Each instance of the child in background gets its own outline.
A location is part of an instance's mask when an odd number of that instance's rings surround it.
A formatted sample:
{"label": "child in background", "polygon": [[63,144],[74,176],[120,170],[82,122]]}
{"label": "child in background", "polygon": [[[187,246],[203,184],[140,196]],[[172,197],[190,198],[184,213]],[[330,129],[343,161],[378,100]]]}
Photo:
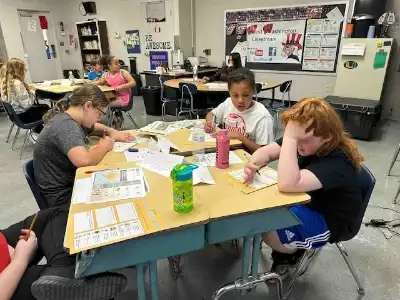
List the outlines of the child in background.
{"label": "child in background", "polygon": [[[1,100],[5,102],[10,103],[14,110],[19,116],[24,123],[29,123],[41,120],[44,114],[49,110],[49,106],[44,104],[35,104],[35,90],[25,82],[26,70],[25,64],[22,60],[15,58],[11,58],[1,69],[0,76]],[[43,126],[39,126],[31,132],[31,138],[34,143]]]}
{"label": "child in background", "polygon": [[247,68],[240,68],[233,72],[228,77],[228,85],[230,97],[224,102],[207,114],[206,119],[206,131],[215,134],[218,129],[215,127],[214,118],[217,124],[223,125],[228,131],[228,135],[230,139],[236,139],[241,141],[248,151],[252,153],[261,147],[274,142],[273,131],[273,118],[265,107],[260,103],[253,100],[255,85],[255,78],[253,73]]}
{"label": "child in background", "polygon": [[[102,58],[108,67],[108,71],[97,81],[93,84],[100,85],[108,85],[116,90],[118,95],[117,99],[111,102],[110,105],[112,107],[123,107],[128,105],[131,99],[132,87],[136,85],[136,83],[134,79],[129,72],[125,70],[121,70],[119,60],[113,56]],[[116,118],[114,126],[116,129],[120,129],[123,122],[123,117],[121,112],[120,114],[116,114]]]}
{"label": "child in background", "polygon": [[88,79],[91,81],[94,81],[99,79],[103,76],[104,72],[103,71],[103,67],[99,59],[95,59],[90,62],[91,68],[91,70],[88,75]]}
{"label": "child in background", "polygon": [[[46,123],[35,145],[33,157],[35,179],[47,203],[52,207],[70,203],[77,168],[96,165],[102,160],[106,153],[113,149],[114,141],[129,142],[134,138],[129,134],[120,132],[103,125],[97,122],[106,114],[109,105],[109,101],[99,87],[92,85],[85,85],[74,90],[70,98],[59,101],[44,117]],[[89,148],[88,134],[94,134],[102,137],[96,147]]]}
{"label": "child in background", "polygon": [[236,53],[231,53],[228,60],[228,65],[220,70],[213,76],[212,75],[209,79],[208,77],[203,77],[200,81],[201,83],[205,83],[215,81],[222,81],[227,82],[229,74],[236,70],[240,68],[242,68],[242,63],[241,56],[240,54],[235,52]]}
{"label": "child in background", "polygon": [[264,242],[274,250],[272,257],[274,261],[273,268],[275,272],[277,266],[295,264],[306,249],[318,248],[330,241],[338,241],[343,236],[354,233],[357,227],[357,221],[362,205],[362,197],[356,174],[359,170],[364,159],[357,149],[356,145],[348,136],[340,118],[333,108],[326,102],[321,99],[313,98],[307,98],[300,101],[283,114],[282,120],[285,125],[284,137],[272,144],[259,149],[252,156],[252,162],[245,167],[245,183],[250,182],[258,169],[278,159],[278,187],[280,191],[287,193],[307,192],[311,195],[311,203],[304,205],[297,205],[290,208],[291,212],[295,214],[301,222],[300,225],[271,232],[264,233],[263,238]]}

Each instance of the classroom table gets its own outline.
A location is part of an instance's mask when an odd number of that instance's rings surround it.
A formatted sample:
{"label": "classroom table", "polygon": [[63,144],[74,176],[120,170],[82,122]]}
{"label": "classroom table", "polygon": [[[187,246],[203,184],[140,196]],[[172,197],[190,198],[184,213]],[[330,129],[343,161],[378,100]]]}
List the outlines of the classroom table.
{"label": "classroom table", "polygon": [[[46,86],[42,84],[33,84],[33,86],[36,90],[36,95],[38,98],[45,99],[49,99],[55,101],[57,101],[61,99],[65,96],[65,94],[72,92],[75,88],[80,87],[83,85],[64,86],[60,84],[50,85],[51,86]],[[99,86],[99,87],[104,93],[107,98],[111,101],[116,98],[116,93],[114,89],[108,86]]]}
{"label": "classroom table", "polygon": [[[199,92],[206,92],[204,93],[211,92],[220,92],[220,93],[224,92],[228,92],[228,88],[226,82],[213,82],[211,83],[216,83],[225,84],[224,86],[216,87],[211,87],[206,84],[200,83],[195,83]],[[179,83],[183,82],[184,83],[192,83],[194,82],[184,78],[179,78],[181,79],[172,79],[164,82],[164,85],[168,87],[178,89],[179,87]],[[275,90],[283,84],[281,83],[262,83],[262,86],[261,91],[266,91],[271,90],[272,94],[272,100],[275,100]]]}
{"label": "classroom table", "polygon": [[[180,70],[182,71],[172,71],[164,72],[163,74],[159,74],[154,71],[144,71],[140,73],[140,74],[145,76],[145,80],[146,86],[160,86],[159,76],[163,76],[164,80],[166,80],[187,77],[191,77],[193,76],[193,72],[189,72],[185,70]],[[210,68],[205,68],[198,71],[198,75],[203,77],[204,76],[212,76],[220,69],[212,67],[208,67]]]}
{"label": "classroom table", "polygon": [[[218,299],[222,294],[233,289],[247,289],[252,288],[266,278],[274,278],[281,284],[280,277],[275,274],[258,274],[258,266],[260,250],[261,233],[300,224],[298,220],[286,207],[309,201],[309,196],[303,193],[293,194],[280,193],[275,185],[247,195],[231,186],[227,179],[227,171],[243,168],[244,163],[231,166],[228,170],[220,170],[213,167],[208,168],[218,185],[202,185],[194,187],[194,196],[195,206],[193,211],[187,214],[178,214],[173,211],[171,179],[146,170],[143,170],[149,186],[149,191],[145,198],[137,198],[133,201],[140,207],[141,214],[146,215],[146,233],[138,237],[107,245],[96,249],[96,253],[87,264],[83,277],[122,268],[136,266],[137,270],[138,300],[145,300],[144,266],[149,265],[151,300],[158,300],[157,260],[183,254],[201,249],[207,244],[213,244],[244,237],[244,245],[242,263],[242,270],[240,278],[233,286],[224,287],[215,294],[214,299]],[[111,202],[96,204],[71,204],[64,244],[65,249],[73,248],[74,221],[73,214],[116,204]],[[91,176],[84,171],[134,167],[135,163],[114,163],[110,160],[106,165],[100,165],[93,167],[78,168],[76,179]],[[237,154],[245,163],[244,150],[236,150]],[[131,199],[119,201],[117,203],[132,202]]]}

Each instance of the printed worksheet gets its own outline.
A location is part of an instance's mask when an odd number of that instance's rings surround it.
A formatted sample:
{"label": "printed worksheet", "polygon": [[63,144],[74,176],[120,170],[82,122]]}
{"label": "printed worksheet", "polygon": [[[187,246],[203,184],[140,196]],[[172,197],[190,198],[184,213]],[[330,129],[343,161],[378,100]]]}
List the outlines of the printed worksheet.
{"label": "printed worksheet", "polygon": [[116,224],[117,222],[114,212],[113,207],[111,206],[103,208],[99,209],[96,209],[95,212],[96,218],[97,228],[107,227],[108,226]]}
{"label": "printed worksheet", "polygon": [[120,169],[100,171],[92,174],[92,178],[93,184],[90,202],[95,203],[120,200],[134,198],[143,197],[146,195],[142,168],[132,168],[130,169]]}
{"label": "printed worksheet", "polygon": [[127,203],[116,205],[116,208],[118,216],[120,222],[124,222],[129,221],[134,219],[138,219],[138,216],[134,205],[131,201],[130,203]]}
{"label": "printed worksheet", "polygon": [[87,231],[93,230],[94,228],[93,216],[92,211],[85,211],[87,212],[75,213],[74,216],[74,233],[79,233]]}
{"label": "printed worksheet", "polygon": [[139,148],[137,152],[133,152],[125,151],[124,153],[125,157],[128,162],[134,162],[143,161],[145,156],[149,153],[149,148]]}
{"label": "printed worksheet", "polygon": [[275,170],[268,168],[264,168],[264,170],[260,170],[260,175],[257,173],[254,175],[253,180],[249,183],[245,185],[244,182],[245,172],[244,174],[244,169],[240,169],[227,174],[233,179],[231,182],[232,186],[239,188],[243,193],[247,194],[252,193],[270,186],[277,183],[277,175]]}
{"label": "printed worksheet", "polygon": [[204,183],[212,185],[215,185],[216,183],[210,172],[206,166],[202,166],[200,164],[198,168],[193,170],[193,185],[196,185],[200,183]]}
{"label": "printed worksheet", "polygon": [[[216,143],[216,138],[212,137],[209,133],[205,133],[205,141],[203,142],[208,143]],[[193,133],[191,133],[189,137],[188,141],[193,142],[194,142],[193,139]]]}
{"label": "printed worksheet", "polygon": [[77,179],[74,184],[74,188],[72,198],[72,203],[77,204],[84,204],[89,202],[90,201],[92,186],[92,178],[86,178],[82,179]]}
{"label": "printed worksheet", "polygon": [[112,151],[117,153],[121,153],[131,148],[137,144],[137,140],[136,139],[133,141],[128,143],[120,142],[116,142],[115,141],[114,146]]}
{"label": "printed worksheet", "polygon": [[[199,156],[200,161],[198,161],[199,164],[203,166],[215,166],[216,164],[216,153],[209,153]],[[229,153],[229,163],[230,165],[235,164],[240,164],[244,162],[241,159],[235,152],[231,151]]]}
{"label": "printed worksheet", "polygon": [[183,163],[184,157],[182,156],[167,154],[160,152],[156,153],[150,152],[147,156],[146,154],[144,161],[138,164],[141,167],[148,170],[159,174],[166,177],[169,177],[171,172],[175,165]]}

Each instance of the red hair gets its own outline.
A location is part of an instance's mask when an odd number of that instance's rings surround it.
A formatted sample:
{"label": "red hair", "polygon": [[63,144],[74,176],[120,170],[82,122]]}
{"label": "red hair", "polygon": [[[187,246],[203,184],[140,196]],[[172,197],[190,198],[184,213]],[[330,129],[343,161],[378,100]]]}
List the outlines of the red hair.
{"label": "red hair", "polygon": [[356,170],[359,170],[364,159],[353,140],[349,136],[345,129],[342,121],[340,117],[329,103],[320,98],[304,98],[298,102],[283,114],[282,119],[285,127],[289,121],[293,121],[305,126],[310,120],[314,120],[305,131],[314,130],[314,136],[321,137],[325,139],[330,139],[315,153],[319,156],[325,156],[333,150],[340,147],[352,161]]}

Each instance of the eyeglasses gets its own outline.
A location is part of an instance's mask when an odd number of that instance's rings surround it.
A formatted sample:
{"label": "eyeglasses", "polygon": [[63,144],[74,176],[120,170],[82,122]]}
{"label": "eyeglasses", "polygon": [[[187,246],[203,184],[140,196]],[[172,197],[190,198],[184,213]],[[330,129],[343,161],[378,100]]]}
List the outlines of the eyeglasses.
{"label": "eyeglasses", "polygon": [[99,115],[102,119],[105,115],[106,117],[107,112],[102,111],[101,109],[97,109],[98,113],[99,111]]}

